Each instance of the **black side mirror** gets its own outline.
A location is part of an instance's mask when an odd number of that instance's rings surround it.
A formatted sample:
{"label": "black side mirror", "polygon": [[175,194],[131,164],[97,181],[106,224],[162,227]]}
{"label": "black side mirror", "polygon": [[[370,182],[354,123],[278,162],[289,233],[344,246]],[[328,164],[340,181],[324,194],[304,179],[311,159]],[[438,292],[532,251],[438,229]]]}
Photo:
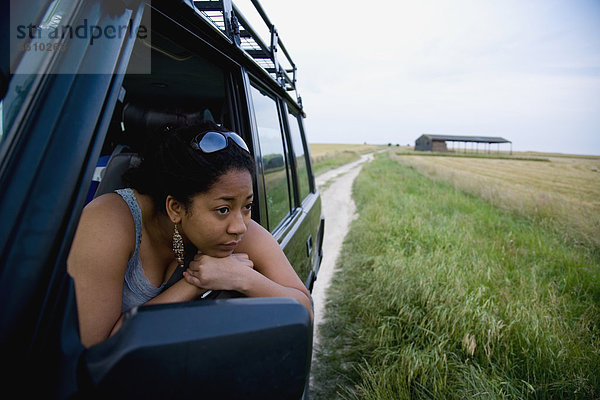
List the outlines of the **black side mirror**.
{"label": "black side mirror", "polygon": [[237,399],[301,399],[309,373],[312,348],[312,324],[307,310],[295,300],[283,298],[241,298],[141,307],[126,318],[119,332],[107,340],[88,349],[83,359],[88,391],[93,395],[107,398],[182,399],[202,398]]}

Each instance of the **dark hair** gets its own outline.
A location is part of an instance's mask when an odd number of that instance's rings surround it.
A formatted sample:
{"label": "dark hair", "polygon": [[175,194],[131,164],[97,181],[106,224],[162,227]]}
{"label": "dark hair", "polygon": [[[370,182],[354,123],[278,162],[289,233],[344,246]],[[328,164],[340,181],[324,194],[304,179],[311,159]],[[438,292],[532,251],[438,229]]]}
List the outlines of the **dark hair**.
{"label": "dark hair", "polygon": [[191,141],[199,134],[209,131],[229,132],[212,121],[205,121],[197,125],[181,127],[176,129],[164,127],[156,135],[156,139],[148,143],[143,153],[140,165],[129,170],[124,175],[124,179],[128,186],[143,194],[151,196],[156,208],[165,213],[165,200],[169,194],[184,204],[187,211],[194,195],[208,191],[221,176],[232,170],[247,170],[254,179],[255,172],[254,158],[228,138],[228,145],[225,149],[212,153],[204,153],[191,147]]}

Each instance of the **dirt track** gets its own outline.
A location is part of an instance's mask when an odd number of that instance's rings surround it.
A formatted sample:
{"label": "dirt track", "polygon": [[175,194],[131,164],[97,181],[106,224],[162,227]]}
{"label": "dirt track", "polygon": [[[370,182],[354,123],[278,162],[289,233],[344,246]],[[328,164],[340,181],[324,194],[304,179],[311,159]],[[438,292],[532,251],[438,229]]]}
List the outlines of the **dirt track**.
{"label": "dirt track", "polygon": [[323,258],[317,279],[314,285],[312,294],[314,303],[314,333],[313,348],[316,349],[319,343],[319,325],[323,320],[327,291],[334,273],[337,259],[344,239],[355,213],[355,206],[352,196],[352,185],[364,163],[373,159],[373,154],[366,154],[357,161],[327,172],[317,177],[316,182],[321,191],[322,201],[322,211],[325,217],[325,234],[323,244]]}

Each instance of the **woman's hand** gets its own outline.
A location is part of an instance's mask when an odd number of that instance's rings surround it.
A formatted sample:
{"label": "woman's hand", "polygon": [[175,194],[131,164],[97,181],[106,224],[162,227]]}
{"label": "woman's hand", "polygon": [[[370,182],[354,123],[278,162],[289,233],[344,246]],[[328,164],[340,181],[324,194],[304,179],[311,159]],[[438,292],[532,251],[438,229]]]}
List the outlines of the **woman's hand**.
{"label": "woman's hand", "polygon": [[208,290],[233,290],[241,293],[248,297],[287,297],[296,299],[307,308],[312,320],[312,308],[311,295],[292,267],[279,244],[272,235],[255,221],[251,220],[247,230],[236,249],[240,253],[236,253],[224,258],[215,258],[198,253],[190,264],[188,270],[184,272],[185,282],[201,289]]}
{"label": "woman's hand", "polygon": [[188,268],[184,273],[184,277],[187,282],[203,289],[243,291],[245,281],[247,280],[247,273],[254,268],[254,264],[245,253],[235,253],[227,257],[221,258],[212,257],[198,252],[190,263]]}

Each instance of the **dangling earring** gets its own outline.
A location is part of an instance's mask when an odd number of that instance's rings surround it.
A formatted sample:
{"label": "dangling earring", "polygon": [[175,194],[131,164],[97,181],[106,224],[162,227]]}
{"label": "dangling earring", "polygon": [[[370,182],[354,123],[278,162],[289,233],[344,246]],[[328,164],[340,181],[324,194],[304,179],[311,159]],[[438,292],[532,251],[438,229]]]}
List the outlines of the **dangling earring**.
{"label": "dangling earring", "polygon": [[174,227],[173,239],[172,244],[173,252],[176,258],[179,267],[184,265],[184,248],[183,239],[177,228],[177,224],[175,224]]}

